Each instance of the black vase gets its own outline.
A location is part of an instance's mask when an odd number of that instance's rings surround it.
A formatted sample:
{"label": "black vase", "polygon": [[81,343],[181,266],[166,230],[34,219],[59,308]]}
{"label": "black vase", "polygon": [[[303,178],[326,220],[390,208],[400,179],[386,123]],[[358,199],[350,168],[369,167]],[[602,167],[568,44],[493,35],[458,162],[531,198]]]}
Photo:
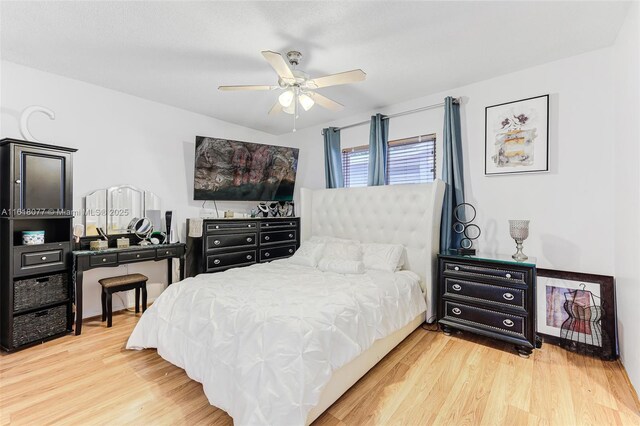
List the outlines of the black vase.
{"label": "black vase", "polygon": [[166,232],[167,236],[165,240],[166,244],[167,243],[173,242],[171,240],[171,227],[172,215],[172,211],[166,211],[165,215],[166,227]]}

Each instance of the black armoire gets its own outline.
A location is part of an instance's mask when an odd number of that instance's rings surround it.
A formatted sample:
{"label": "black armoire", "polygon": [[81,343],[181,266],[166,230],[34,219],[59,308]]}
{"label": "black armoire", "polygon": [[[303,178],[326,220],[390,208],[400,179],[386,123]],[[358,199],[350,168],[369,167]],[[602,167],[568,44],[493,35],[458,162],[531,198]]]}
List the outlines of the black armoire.
{"label": "black armoire", "polygon": [[[72,154],[75,149],[13,139],[1,139],[0,144],[0,344],[4,350],[15,350],[63,335],[73,329],[71,262],[73,213]],[[22,231],[44,231],[44,243],[29,245],[23,244]]]}

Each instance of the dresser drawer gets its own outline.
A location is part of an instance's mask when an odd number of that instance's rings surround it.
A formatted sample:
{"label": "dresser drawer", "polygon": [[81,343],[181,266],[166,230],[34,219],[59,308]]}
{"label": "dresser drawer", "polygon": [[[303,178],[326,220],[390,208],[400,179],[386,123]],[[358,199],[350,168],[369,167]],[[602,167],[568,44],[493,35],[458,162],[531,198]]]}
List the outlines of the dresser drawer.
{"label": "dresser drawer", "polygon": [[205,239],[205,250],[209,251],[223,248],[234,247],[255,247],[257,244],[257,235],[254,231],[253,233],[227,234],[207,235]]}
{"label": "dresser drawer", "polygon": [[296,241],[296,234],[297,234],[295,230],[288,230],[284,231],[279,231],[261,232],[260,239],[262,244],[270,244],[286,242],[292,241]]}
{"label": "dresser drawer", "polygon": [[509,268],[490,267],[486,266],[468,264],[446,261],[444,264],[444,274],[448,276],[491,279],[499,279],[510,283],[526,285],[527,274],[523,271],[513,270]]}
{"label": "dresser drawer", "polygon": [[102,266],[100,265],[107,266],[117,264],[118,261],[116,252],[115,253],[107,254],[99,255],[99,254],[91,256],[89,260],[90,266],[95,267]]}
{"label": "dresser drawer", "polygon": [[211,233],[215,233],[222,230],[234,230],[253,229],[257,229],[257,222],[247,221],[241,221],[226,220],[222,221],[211,222],[205,222],[205,233],[209,234]]}
{"label": "dresser drawer", "polygon": [[295,253],[296,249],[296,245],[288,245],[284,246],[281,246],[263,249],[260,250],[260,262],[265,262],[270,261],[276,259],[290,257]]}
{"label": "dresser drawer", "polygon": [[206,256],[206,271],[214,271],[223,268],[228,268],[234,266],[246,265],[256,263],[256,250],[248,250],[239,252],[229,253],[211,254]]}
{"label": "dresser drawer", "polygon": [[495,304],[505,305],[519,309],[526,313],[526,290],[510,287],[504,287],[496,285],[469,281],[446,277],[444,287],[444,297],[459,299],[470,299]]}
{"label": "dresser drawer", "polygon": [[151,260],[155,259],[156,255],[156,249],[142,249],[140,250],[132,251],[130,252],[118,253],[118,259],[120,263],[124,263],[134,261],[147,260]]}
{"label": "dresser drawer", "polygon": [[13,310],[16,312],[32,309],[58,302],[62,302],[67,300],[69,296],[68,276],[66,272],[60,274],[56,274],[34,278],[28,278],[16,280],[13,287],[14,295],[14,305]]}
{"label": "dresser drawer", "polygon": [[526,338],[526,318],[522,316],[505,313],[449,301],[445,301],[445,319],[463,324],[468,324],[480,328],[495,332],[506,332],[513,335]]}
{"label": "dresser drawer", "polygon": [[53,243],[34,246],[19,246],[14,248],[14,275],[19,276],[59,270],[66,268],[68,255],[71,243],[65,242],[60,243]]}
{"label": "dresser drawer", "polygon": [[260,229],[264,230],[275,229],[286,227],[290,227],[295,228],[296,226],[296,221],[288,220],[268,220],[270,221],[265,221],[260,223]]}

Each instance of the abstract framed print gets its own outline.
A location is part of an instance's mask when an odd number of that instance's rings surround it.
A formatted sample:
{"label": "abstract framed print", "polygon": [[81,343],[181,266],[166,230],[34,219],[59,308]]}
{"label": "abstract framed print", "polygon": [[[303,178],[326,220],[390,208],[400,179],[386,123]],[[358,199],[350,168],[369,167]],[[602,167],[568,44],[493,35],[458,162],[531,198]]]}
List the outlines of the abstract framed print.
{"label": "abstract framed print", "polygon": [[549,172],[549,95],[539,96],[486,107],[485,112],[485,175],[498,175],[516,173]]}

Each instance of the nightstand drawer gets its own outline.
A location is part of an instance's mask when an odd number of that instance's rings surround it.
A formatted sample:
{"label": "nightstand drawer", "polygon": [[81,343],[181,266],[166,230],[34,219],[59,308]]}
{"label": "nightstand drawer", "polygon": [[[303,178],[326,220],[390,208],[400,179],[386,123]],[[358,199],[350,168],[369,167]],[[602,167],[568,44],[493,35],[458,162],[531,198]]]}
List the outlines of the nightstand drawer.
{"label": "nightstand drawer", "polygon": [[445,279],[445,290],[443,296],[458,299],[468,299],[495,304],[506,305],[519,309],[526,313],[526,297],[525,290],[511,287],[506,287],[490,284],[474,282],[446,277]]}
{"label": "nightstand drawer", "polygon": [[476,265],[446,261],[444,264],[444,274],[448,276],[491,279],[500,279],[510,283],[526,284],[526,273],[522,271],[512,270],[508,268],[489,267],[481,265]]}
{"label": "nightstand drawer", "polygon": [[526,317],[491,310],[449,301],[445,301],[445,319],[463,324],[466,324],[496,332],[504,332],[526,338]]}

